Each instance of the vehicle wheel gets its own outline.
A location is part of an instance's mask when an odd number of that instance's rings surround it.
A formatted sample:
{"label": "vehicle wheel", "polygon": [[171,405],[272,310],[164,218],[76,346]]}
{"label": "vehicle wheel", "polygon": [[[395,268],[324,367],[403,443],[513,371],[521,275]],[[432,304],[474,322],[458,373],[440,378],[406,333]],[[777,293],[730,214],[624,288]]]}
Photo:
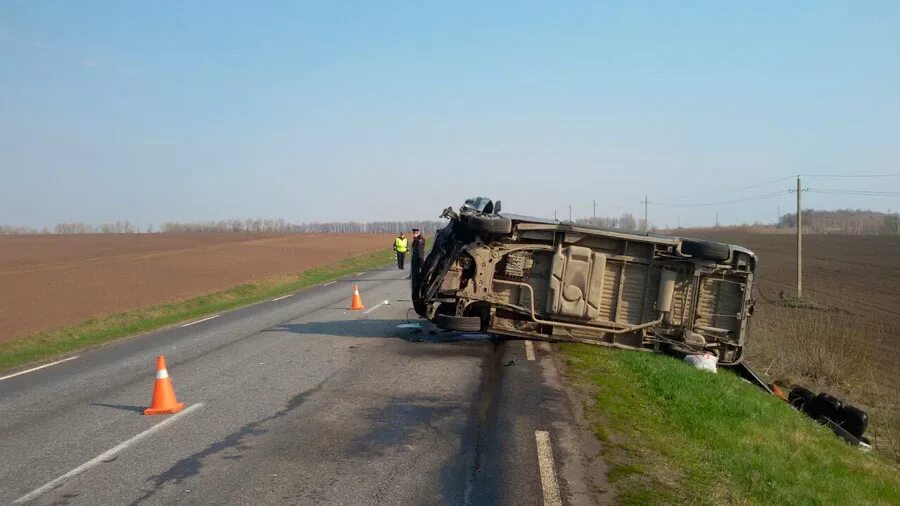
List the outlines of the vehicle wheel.
{"label": "vehicle wheel", "polygon": [[436,314],[433,321],[437,326],[443,329],[448,330],[468,332],[477,332],[481,331],[482,322],[480,317],[464,316],[455,316],[440,314]]}
{"label": "vehicle wheel", "polygon": [[802,409],[805,403],[815,397],[815,393],[808,389],[802,386],[797,386],[791,390],[788,396],[788,402],[793,406],[799,409]]}
{"label": "vehicle wheel", "polygon": [[510,219],[494,215],[473,215],[468,217],[467,221],[467,225],[470,230],[477,233],[480,232],[482,233],[495,235],[510,234],[512,227],[512,222]]}
{"label": "vehicle wheel", "polygon": [[715,261],[722,261],[727,260],[730,256],[730,247],[726,244],[708,241],[684,239],[681,245],[681,252],[696,258]]}
{"label": "vehicle wheel", "polygon": [[837,423],[837,415],[842,406],[841,401],[830,394],[824,393],[820,393],[812,399],[806,402],[804,406],[803,411],[809,415],[812,419],[818,419],[825,417]]}
{"label": "vehicle wheel", "polygon": [[858,439],[860,439],[867,429],[868,421],[867,415],[863,410],[851,405],[844,405],[838,412],[834,421],[840,425],[849,433]]}

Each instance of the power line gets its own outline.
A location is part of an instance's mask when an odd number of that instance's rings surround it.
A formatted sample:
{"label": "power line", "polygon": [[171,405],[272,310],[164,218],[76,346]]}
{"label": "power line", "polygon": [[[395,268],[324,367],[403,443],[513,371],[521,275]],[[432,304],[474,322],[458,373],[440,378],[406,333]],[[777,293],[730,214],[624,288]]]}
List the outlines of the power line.
{"label": "power line", "polygon": [[801,174],[800,177],[825,178],[885,178],[900,177],[900,174],[837,174],[839,175],[831,174]]}
{"label": "power line", "polygon": [[784,190],[767,194],[744,198],[725,201],[711,202],[706,203],[686,204],[655,203],[657,205],[671,207],[696,207],[713,206],[737,203],[748,201],[766,199],[789,194],[790,190]]}
{"label": "power line", "polygon": [[880,196],[885,197],[900,196],[900,192],[873,191],[863,190],[854,190],[850,189],[846,190],[836,189],[827,189],[811,188],[808,190],[812,193],[835,195],[845,195],[868,196]]}
{"label": "power line", "polygon": [[687,195],[687,197],[695,197],[713,195],[717,195],[723,193],[730,193],[752,189],[777,183],[794,179],[795,176],[789,176],[772,180],[741,187],[730,189],[714,191],[696,194]]}

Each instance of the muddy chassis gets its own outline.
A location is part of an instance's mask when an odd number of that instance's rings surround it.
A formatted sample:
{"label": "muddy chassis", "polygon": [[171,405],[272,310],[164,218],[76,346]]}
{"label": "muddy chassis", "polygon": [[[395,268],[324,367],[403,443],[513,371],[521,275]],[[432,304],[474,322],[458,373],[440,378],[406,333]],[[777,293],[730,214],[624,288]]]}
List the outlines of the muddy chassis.
{"label": "muddy chassis", "polygon": [[588,228],[557,222],[495,213],[489,200],[473,206],[470,201],[457,213],[449,208],[442,214],[451,222],[439,231],[420,275],[413,280],[413,303],[417,313],[448,330],[489,332],[500,335],[551,341],[572,341],[633,349],[691,353],[710,352],[717,356],[721,366],[741,363],[753,312],[752,285],[756,261],[752,252],[738,246],[675,237],[634,234]]}

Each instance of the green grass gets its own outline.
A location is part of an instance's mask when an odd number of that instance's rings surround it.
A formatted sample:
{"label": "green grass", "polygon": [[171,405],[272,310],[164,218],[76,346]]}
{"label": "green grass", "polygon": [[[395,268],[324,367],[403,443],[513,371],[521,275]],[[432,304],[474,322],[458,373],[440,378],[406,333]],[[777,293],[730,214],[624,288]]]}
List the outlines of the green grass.
{"label": "green grass", "polygon": [[364,270],[389,264],[394,254],[389,250],[347,258],[334,264],[297,273],[269,278],[254,284],[242,284],[229,289],[177,302],[149,307],[89,320],[74,326],[54,329],[0,344],[0,371],[125,337],[158,329],[193,319],[251,304]]}
{"label": "green grass", "polygon": [[585,412],[602,444],[609,469],[608,481],[622,504],[900,504],[900,470],[877,455],[860,453],[773,396],[769,396],[724,370],[715,375],[688,367],[679,360],[656,354],[632,352],[586,345],[566,344],[561,347],[568,380],[596,402],[585,402]]}

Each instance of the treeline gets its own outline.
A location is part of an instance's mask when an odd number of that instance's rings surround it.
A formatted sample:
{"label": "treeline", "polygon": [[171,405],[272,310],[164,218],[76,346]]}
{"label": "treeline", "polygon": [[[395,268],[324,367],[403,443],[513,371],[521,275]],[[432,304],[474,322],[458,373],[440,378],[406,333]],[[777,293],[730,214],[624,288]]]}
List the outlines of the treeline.
{"label": "treeline", "polygon": [[[240,219],[203,222],[165,222],[159,228],[159,233],[374,233],[378,234],[389,233],[409,232],[413,227],[421,229],[423,233],[430,234],[445,226],[446,222],[438,221],[388,221],[366,222],[336,222],[291,224],[282,219]],[[52,232],[46,228],[39,230],[27,227],[0,225],[0,235],[49,233],[62,234],[81,234],[102,233],[107,234],[138,233],[142,232],[137,226],[126,220],[96,226],[78,222],[61,223],[54,226]],[[150,233],[154,232],[152,225],[146,228],[143,232]]]}
{"label": "treeline", "polygon": [[[118,221],[113,223],[106,223],[96,226],[79,222],[68,222],[56,224],[53,228],[52,233],[57,234],[79,234],[102,233],[138,233],[139,229],[128,221]],[[29,227],[20,227],[16,226],[0,225],[0,234],[48,234],[52,231],[46,228],[39,230]]]}
{"label": "treeline", "polygon": [[26,227],[6,225],[0,225],[0,235],[10,235],[29,234],[46,233],[50,233],[48,229],[44,228],[42,232],[40,232],[36,229],[30,227]]}
{"label": "treeline", "polygon": [[643,219],[637,220],[631,213],[625,213],[619,217],[598,217],[580,218],[575,220],[575,224],[605,229],[628,231],[637,231],[643,229]]}
{"label": "treeline", "polygon": [[413,227],[421,229],[425,233],[433,233],[444,226],[446,222],[436,221],[389,221],[367,222],[334,222],[291,224],[282,219],[273,220],[269,219],[248,219],[246,220],[227,220],[212,222],[191,222],[187,223],[173,222],[163,223],[159,230],[164,233],[240,232],[269,233],[390,233],[409,232]]}
{"label": "treeline", "polygon": [[[845,209],[832,211],[827,211],[808,209],[803,211],[803,233],[818,234],[882,235],[900,235],[900,216],[896,213],[890,214],[866,210]],[[796,228],[796,213],[790,213],[781,216],[775,227],[779,228]]]}

